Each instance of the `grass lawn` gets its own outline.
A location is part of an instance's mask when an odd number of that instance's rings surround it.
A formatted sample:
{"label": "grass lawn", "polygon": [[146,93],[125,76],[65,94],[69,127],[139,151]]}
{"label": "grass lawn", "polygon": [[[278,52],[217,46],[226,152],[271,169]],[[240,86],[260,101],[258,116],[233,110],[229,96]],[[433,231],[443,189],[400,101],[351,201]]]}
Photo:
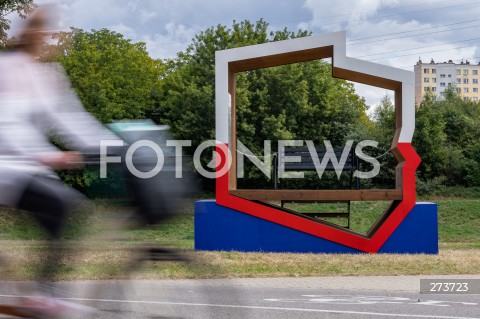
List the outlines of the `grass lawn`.
{"label": "grass lawn", "polygon": [[[366,254],[348,255],[257,253],[225,252],[194,252],[193,207],[188,207],[183,215],[166,225],[153,229],[116,232],[112,230],[113,221],[122,220],[128,212],[128,208],[112,205],[111,201],[96,200],[86,211],[90,212],[89,216],[83,213],[76,220],[71,222],[65,238],[74,248],[75,254],[68,255],[63,265],[60,279],[96,279],[121,277],[121,266],[128,260],[130,248],[144,242],[183,249],[186,253],[204,261],[189,265],[173,262],[154,263],[146,265],[138,274],[137,278],[244,277],[311,276],[336,275],[405,275],[428,274],[480,274],[480,199],[450,199],[440,198],[432,201],[438,203],[439,211],[439,231],[440,255],[386,255]],[[37,260],[43,256],[43,242],[38,239],[42,232],[36,228],[25,214],[6,209],[0,209],[0,238],[2,242],[0,252],[15,266],[7,268],[2,277],[10,279],[32,278]],[[365,234],[388,204],[383,202],[353,202],[352,207],[351,229]],[[291,204],[295,210],[303,211],[325,209],[320,206]],[[81,240],[73,240],[73,235],[81,235]],[[337,220],[339,224],[344,220]]]}

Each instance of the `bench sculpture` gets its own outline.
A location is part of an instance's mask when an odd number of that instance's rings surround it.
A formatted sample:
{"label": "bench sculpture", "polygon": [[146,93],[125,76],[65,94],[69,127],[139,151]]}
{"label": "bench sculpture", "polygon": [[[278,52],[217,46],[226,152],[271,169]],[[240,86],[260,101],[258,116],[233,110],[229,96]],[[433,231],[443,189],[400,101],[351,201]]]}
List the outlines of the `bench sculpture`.
{"label": "bench sculpture", "polygon": [[[317,169],[309,149],[304,147],[285,147],[283,157],[274,156],[273,161],[273,168],[274,190],[279,189],[279,177],[282,172],[299,171],[316,171]],[[349,172],[349,189],[355,188],[356,190],[360,190],[360,181],[358,177],[354,177],[354,173],[359,167],[359,162],[355,153],[355,149],[353,146],[348,152],[341,170]],[[332,202],[346,204],[345,210],[340,212],[313,212],[301,214],[302,215],[314,218],[346,218],[347,221],[346,228],[350,228],[350,222],[351,200],[334,199],[326,202]],[[290,200],[280,200],[281,208],[285,208],[285,203],[299,203],[312,202],[321,203],[326,201],[318,200]],[[315,148],[315,152],[318,159],[323,159],[327,154],[328,150],[325,148]],[[332,155],[336,158],[341,158],[345,151],[344,148],[332,148]],[[324,171],[335,171],[336,168],[330,160],[324,168],[323,166]]]}
{"label": "bench sculpture", "polygon": [[[195,211],[196,225],[196,248],[212,250],[281,251],[314,252],[395,252],[436,253],[438,249],[436,226],[436,205],[416,205],[415,171],[421,161],[411,144],[415,126],[414,77],[413,72],[364,61],[346,56],[346,32],[332,33],[225,50],[216,52],[216,131],[217,171],[215,201],[197,201]],[[237,154],[235,84],[235,73],[295,63],[304,62],[332,57],[332,73],[334,77],[395,91],[395,134],[392,139],[391,151],[398,161],[396,169],[396,187],[392,189],[361,189],[355,188],[340,190],[237,189],[236,157],[228,155]],[[391,205],[366,234],[357,233],[349,229],[332,225],[300,216],[268,204],[269,201],[363,201],[368,200],[392,201]]]}

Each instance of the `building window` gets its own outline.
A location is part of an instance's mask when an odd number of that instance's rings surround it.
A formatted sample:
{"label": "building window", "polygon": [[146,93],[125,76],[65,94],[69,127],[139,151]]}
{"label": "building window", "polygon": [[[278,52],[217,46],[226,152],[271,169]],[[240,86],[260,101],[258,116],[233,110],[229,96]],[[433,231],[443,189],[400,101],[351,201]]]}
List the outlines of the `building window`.
{"label": "building window", "polygon": [[478,70],[472,70],[472,74],[474,75],[478,75]]}
{"label": "building window", "polygon": [[436,87],[432,87],[431,91],[432,89],[432,92],[436,92]]}
{"label": "building window", "polygon": [[458,88],[457,86],[456,91],[457,93],[461,93],[461,88]]}
{"label": "building window", "polygon": [[432,82],[435,83],[437,82],[437,79],[436,78],[432,78]]}
{"label": "building window", "polygon": [[461,70],[460,69],[456,69],[456,74],[459,75],[461,74]]}
{"label": "building window", "polygon": [[465,101],[468,101],[470,99],[467,97],[463,97],[464,102]]}
{"label": "building window", "polygon": [[478,97],[473,97],[473,101],[478,102]]}
{"label": "building window", "polygon": [[464,88],[463,92],[464,90],[464,93],[468,93],[469,91],[469,89],[468,88]]}
{"label": "building window", "polygon": [[463,80],[463,84],[468,84],[468,78],[464,78]]}
{"label": "building window", "polygon": [[448,87],[451,87],[452,85],[452,83],[448,83]]}
{"label": "building window", "polygon": [[424,71],[424,74],[429,74],[429,70],[430,69],[426,68],[422,71]]}
{"label": "building window", "polygon": [[432,68],[432,74],[436,74],[436,69]]}
{"label": "building window", "polygon": [[472,79],[473,83],[474,84],[478,84],[478,79]]}
{"label": "building window", "polygon": [[430,90],[430,87],[424,87],[424,91],[427,92],[431,91]]}
{"label": "building window", "polygon": [[453,76],[450,74],[448,74],[448,78],[451,78]]}
{"label": "building window", "polygon": [[429,78],[425,77],[424,79],[424,83],[429,83]]}
{"label": "building window", "polygon": [[473,92],[476,93],[478,93],[478,88],[473,88]]}
{"label": "building window", "polygon": [[456,81],[457,84],[461,84],[461,79],[457,78]]}
{"label": "building window", "polygon": [[440,74],[440,78],[445,78],[445,74]]}
{"label": "building window", "polygon": [[463,69],[463,75],[468,75],[469,74],[468,69]]}
{"label": "building window", "polygon": [[441,87],[445,87],[445,83],[443,82],[441,82],[440,85]]}

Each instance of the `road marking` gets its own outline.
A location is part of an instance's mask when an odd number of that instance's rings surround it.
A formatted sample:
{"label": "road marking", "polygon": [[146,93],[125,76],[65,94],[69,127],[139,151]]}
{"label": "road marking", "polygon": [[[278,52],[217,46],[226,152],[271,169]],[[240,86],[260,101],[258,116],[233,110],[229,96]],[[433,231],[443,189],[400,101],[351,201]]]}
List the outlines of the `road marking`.
{"label": "road marking", "polygon": [[[466,317],[446,316],[430,315],[410,314],[380,313],[356,311],[330,310],[324,309],[295,308],[287,307],[252,306],[244,305],[215,304],[203,303],[170,302],[155,301],[133,300],[98,299],[90,298],[61,298],[65,300],[80,301],[109,302],[114,303],[140,304],[163,305],[180,306],[203,307],[230,308],[245,309],[268,310],[290,311],[299,312],[324,313],[346,314],[357,315],[381,316],[390,317],[421,318],[455,319],[478,319],[478,317]],[[0,295],[0,297],[9,298],[13,298],[30,297],[28,296]]]}
{"label": "road marking", "polygon": [[439,300],[420,300],[407,297],[381,296],[373,296],[369,295],[365,296],[353,295],[302,295],[303,298],[268,298],[263,300],[272,302],[293,303],[321,304],[344,305],[363,305],[386,304],[393,304],[416,305],[442,307],[448,307],[454,304],[459,304],[469,306],[477,306],[479,303],[467,302],[462,302]]}

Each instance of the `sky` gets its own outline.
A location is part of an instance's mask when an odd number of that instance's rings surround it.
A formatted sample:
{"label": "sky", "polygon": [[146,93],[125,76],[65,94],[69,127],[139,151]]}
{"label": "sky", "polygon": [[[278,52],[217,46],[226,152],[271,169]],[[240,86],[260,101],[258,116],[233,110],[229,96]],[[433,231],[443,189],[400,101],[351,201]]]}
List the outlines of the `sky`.
{"label": "sky", "polygon": [[[194,35],[212,26],[222,25],[231,26],[233,21],[242,21],[246,19],[254,22],[262,19],[269,23],[270,30],[288,29],[294,31],[301,29],[311,31],[314,35],[343,30],[347,32],[347,56],[354,57],[378,63],[413,71],[414,64],[421,58],[426,63],[432,59],[436,62],[468,60],[472,63],[479,63],[480,56],[480,2],[476,0],[321,0],[104,0],[35,0],[36,4],[53,3],[58,4],[59,9],[57,29],[64,30],[74,27],[86,30],[106,28],[120,33],[135,42],[141,41],[146,43],[147,49],[151,57],[161,59],[174,57],[189,45]],[[368,105],[375,105],[387,94],[393,94],[382,89],[356,84],[357,93],[365,98]],[[12,35],[20,27],[21,21],[12,16]]]}

